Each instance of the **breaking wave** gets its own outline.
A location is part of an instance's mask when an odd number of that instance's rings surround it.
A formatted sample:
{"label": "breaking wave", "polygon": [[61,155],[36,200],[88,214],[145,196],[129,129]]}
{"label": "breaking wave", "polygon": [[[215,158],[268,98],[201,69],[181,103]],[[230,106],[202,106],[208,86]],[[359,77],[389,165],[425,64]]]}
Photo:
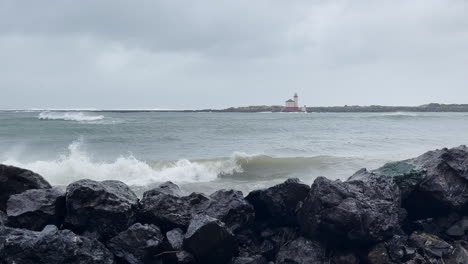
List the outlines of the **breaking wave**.
{"label": "breaking wave", "polygon": [[57,120],[74,121],[83,122],[96,121],[104,119],[104,115],[92,115],[87,113],[81,112],[50,112],[46,111],[48,112],[43,112],[39,113],[38,118],[38,119],[43,120]]}
{"label": "breaking wave", "polygon": [[310,178],[322,175],[326,175],[331,178],[339,178],[344,179],[368,162],[361,159],[326,156],[306,157],[272,157],[264,155],[251,155],[239,152],[233,153],[230,157],[213,159],[195,160],[182,159],[175,161],[161,161],[151,162],[140,160],[131,155],[121,156],[110,162],[100,162],[93,160],[89,154],[83,150],[80,142],[74,142],[68,146],[68,151],[54,160],[38,160],[30,162],[23,162],[16,160],[7,160],[2,163],[29,169],[43,175],[52,185],[67,185],[74,181],[82,179],[105,180],[120,180],[131,186],[143,187],[166,181],[171,181],[179,184],[211,182],[223,178],[230,178],[234,180],[247,181],[255,179],[263,181],[268,181],[290,177]]}

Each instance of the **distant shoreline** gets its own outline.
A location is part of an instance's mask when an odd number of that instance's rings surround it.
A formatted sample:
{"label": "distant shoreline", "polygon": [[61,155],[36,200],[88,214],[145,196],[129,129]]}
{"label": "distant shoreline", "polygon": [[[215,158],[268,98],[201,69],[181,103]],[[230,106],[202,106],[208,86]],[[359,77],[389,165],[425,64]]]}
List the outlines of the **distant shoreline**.
{"label": "distant shoreline", "polygon": [[[433,103],[419,106],[383,106],[379,105],[363,106],[354,105],[352,106],[331,106],[307,107],[307,112],[332,113],[349,113],[398,112],[468,112],[468,104],[442,104]],[[4,110],[0,110],[0,112],[40,112],[44,111],[59,112],[117,112],[122,113],[145,112],[179,112],[183,113],[200,112],[231,113],[248,113],[271,112],[303,112],[301,111],[287,111],[284,106],[275,106],[256,106],[236,107],[232,107],[224,109],[209,109],[187,110],[155,109],[24,109]]]}

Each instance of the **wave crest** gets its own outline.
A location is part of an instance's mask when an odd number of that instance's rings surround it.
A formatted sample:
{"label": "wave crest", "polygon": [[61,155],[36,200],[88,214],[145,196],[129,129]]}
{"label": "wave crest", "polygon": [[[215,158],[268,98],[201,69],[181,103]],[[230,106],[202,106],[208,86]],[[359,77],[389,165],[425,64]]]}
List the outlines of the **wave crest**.
{"label": "wave crest", "polygon": [[38,119],[43,120],[55,120],[76,121],[83,122],[92,121],[96,121],[104,119],[104,115],[90,115],[86,113],[80,112],[50,112],[46,111],[48,112],[43,112],[39,113],[38,118]]}

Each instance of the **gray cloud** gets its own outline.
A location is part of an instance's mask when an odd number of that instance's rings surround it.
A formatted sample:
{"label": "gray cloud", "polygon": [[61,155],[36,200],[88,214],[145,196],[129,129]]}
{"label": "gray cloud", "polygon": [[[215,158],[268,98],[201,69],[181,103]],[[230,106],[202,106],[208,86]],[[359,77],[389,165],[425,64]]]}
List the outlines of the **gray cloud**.
{"label": "gray cloud", "polygon": [[0,3],[0,87],[3,97],[0,108],[56,107],[61,108],[87,107],[106,108],[212,108],[256,104],[280,104],[297,90],[303,103],[311,105],[375,104],[416,105],[430,102],[453,103],[466,103],[468,74],[468,2],[461,0],[448,0],[372,1],[368,0],[292,1],[173,1],[13,1],[5,0]]}

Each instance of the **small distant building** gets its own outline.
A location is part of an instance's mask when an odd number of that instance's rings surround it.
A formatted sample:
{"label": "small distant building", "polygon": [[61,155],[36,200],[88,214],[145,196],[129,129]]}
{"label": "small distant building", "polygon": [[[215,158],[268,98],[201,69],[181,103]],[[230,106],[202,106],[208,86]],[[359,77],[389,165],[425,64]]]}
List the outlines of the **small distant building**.
{"label": "small distant building", "polygon": [[290,99],[285,102],[285,110],[288,111],[304,111],[299,106],[298,96],[297,93],[295,93],[293,99]]}

